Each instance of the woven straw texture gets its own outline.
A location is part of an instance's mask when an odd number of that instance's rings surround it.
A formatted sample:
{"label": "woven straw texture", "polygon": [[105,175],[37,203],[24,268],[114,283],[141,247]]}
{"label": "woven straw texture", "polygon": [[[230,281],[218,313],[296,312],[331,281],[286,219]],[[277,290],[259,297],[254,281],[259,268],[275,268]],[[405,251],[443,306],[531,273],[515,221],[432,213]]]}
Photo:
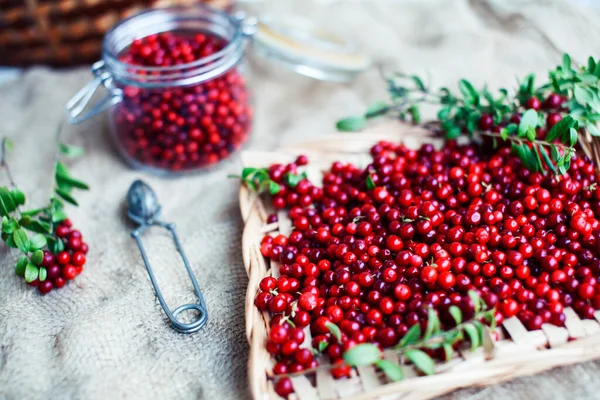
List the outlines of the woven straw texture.
{"label": "woven straw texture", "polygon": [[101,42],[105,32],[118,21],[129,16],[148,8],[158,8],[179,5],[197,4],[202,2],[220,8],[225,8],[231,5],[231,0],[0,0],[0,65],[19,65],[46,64],[58,66],[74,65],[93,62],[100,57]]}
{"label": "woven straw texture", "polygon": [[[43,298],[22,283],[12,272],[17,255],[0,244],[0,399],[192,399],[231,400],[251,398],[248,381],[248,353],[244,317],[247,278],[241,248],[243,223],[239,212],[237,183],[224,178],[229,173],[239,173],[241,166],[238,157],[201,175],[175,180],[153,178],[128,170],[115,154],[108,137],[105,119],[99,118],[65,132],[65,141],[84,146],[89,155],[72,163],[73,174],[91,183],[92,191],[79,195],[80,205],[71,216],[91,247],[85,271],[72,285]],[[265,4],[265,11],[285,11],[306,15],[320,23],[336,21],[335,27],[357,40],[371,54],[392,59],[406,72],[429,72],[435,85],[451,85],[457,78],[469,76],[478,86],[485,81],[512,87],[515,75],[544,70],[558,63],[561,53],[568,49],[579,62],[590,54],[600,54],[600,12],[555,1],[478,0],[378,1],[345,1],[328,4],[278,0]],[[190,336],[176,334],[167,325],[153,291],[122,214],[122,201],[131,182],[142,176],[156,191],[168,220],[175,222],[208,303],[210,321],[203,330]],[[267,150],[301,139],[317,138],[332,131],[333,122],[342,115],[360,112],[373,100],[387,98],[378,71],[371,70],[349,85],[320,83],[254,64],[252,69],[257,121],[250,149]],[[46,195],[49,169],[55,128],[62,115],[62,105],[91,77],[87,68],[58,72],[36,67],[14,82],[0,86],[0,133],[11,136],[16,146],[10,158],[15,178],[29,196],[32,206],[40,205]],[[600,391],[600,363],[586,363],[484,389],[474,388],[453,393],[445,399],[594,399]],[[153,231],[146,240],[157,276],[170,306],[194,299],[183,267],[176,263],[169,238]]]}

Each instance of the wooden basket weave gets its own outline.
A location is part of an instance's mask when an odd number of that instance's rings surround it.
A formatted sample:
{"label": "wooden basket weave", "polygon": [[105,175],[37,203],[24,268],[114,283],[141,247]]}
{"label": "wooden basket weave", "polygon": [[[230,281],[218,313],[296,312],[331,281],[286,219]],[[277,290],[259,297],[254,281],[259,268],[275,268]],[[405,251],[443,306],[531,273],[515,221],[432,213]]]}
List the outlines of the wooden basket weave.
{"label": "wooden basket weave", "polygon": [[[422,376],[410,365],[403,365],[405,380],[392,384],[372,366],[360,367],[353,371],[351,378],[334,380],[327,369],[328,361],[324,358],[319,360],[321,368],[314,372],[297,374],[291,378],[295,391],[292,399],[307,400],[353,399],[428,399],[463,387],[490,385],[521,376],[534,374],[551,368],[600,358],[600,310],[595,315],[596,320],[581,320],[572,309],[567,308],[566,313],[566,329],[544,323],[541,330],[529,332],[516,317],[508,319],[497,330],[499,340],[494,343],[488,331],[484,346],[473,351],[462,349],[447,363],[441,363],[436,366],[436,375]],[[242,186],[240,190],[240,207],[245,226],[243,237],[243,258],[249,281],[246,300],[246,332],[250,345],[249,367],[248,369],[250,387],[254,400],[281,399],[273,390],[273,361],[265,347],[270,317],[256,308],[253,304],[261,278],[271,275],[277,277],[279,273],[279,263],[265,259],[260,252],[260,241],[265,234],[290,234],[292,226],[286,212],[278,212],[278,223],[266,224],[266,216],[274,211],[270,204]],[[319,140],[304,142],[272,152],[244,152],[241,157],[244,167],[267,167],[273,163],[288,163],[299,154],[307,154],[312,162],[304,170],[313,184],[321,184],[321,171],[330,167],[332,161],[352,162],[363,167],[370,163],[369,148],[379,140],[403,141],[406,146],[415,148],[424,142],[441,144],[419,129],[394,123],[360,134],[335,134]],[[398,355],[389,349],[383,354],[391,361],[398,363]],[[304,346],[310,346],[311,336],[307,326]]]}
{"label": "wooden basket weave", "polygon": [[102,40],[106,31],[120,20],[145,9],[204,3],[223,9],[231,6],[233,0],[0,0],[0,65],[12,65],[23,66],[35,64],[47,64],[57,66],[63,66],[90,63],[99,59]]}

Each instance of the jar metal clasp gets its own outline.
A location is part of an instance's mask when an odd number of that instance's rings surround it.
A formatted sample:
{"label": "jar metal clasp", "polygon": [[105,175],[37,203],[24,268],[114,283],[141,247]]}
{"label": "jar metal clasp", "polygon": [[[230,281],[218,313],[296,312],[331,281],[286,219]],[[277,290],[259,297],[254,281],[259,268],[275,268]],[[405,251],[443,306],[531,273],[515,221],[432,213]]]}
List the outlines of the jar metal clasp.
{"label": "jar metal clasp", "polygon": [[[92,72],[95,78],[89,82],[74,95],[66,104],[67,119],[70,124],[79,124],[99,114],[123,100],[123,91],[114,85],[111,73],[106,70],[104,61],[98,61],[92,65]],[[101,85],[108,90],[108,94],[94,104],[89,106],[90,101]]]}

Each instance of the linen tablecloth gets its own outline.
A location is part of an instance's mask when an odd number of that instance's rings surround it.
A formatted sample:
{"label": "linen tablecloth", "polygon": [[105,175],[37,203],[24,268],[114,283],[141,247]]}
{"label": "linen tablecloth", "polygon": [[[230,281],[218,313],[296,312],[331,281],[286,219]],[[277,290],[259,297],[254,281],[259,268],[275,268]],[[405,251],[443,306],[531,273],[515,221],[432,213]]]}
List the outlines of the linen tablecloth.
{"label": "linen tablecloth", "polygon": [[[244,333],[244,304],[247,279],[241,257],[242,222],[238,213],[237,182],[225,177],[241,168],[236,157],[205,173],[179,179],[161,179],[130,170],[118,159],[109,139],[104,117],[65,130],[62,140],[85,147],[88,155],[72,162],[73,174],[89,182],[93,190],[79,194],[80,208],[70,210],[72,221],[82,232],[91,249],[84,273],[68,286],[43,297],[13,274],[18,252],[0,245],[0,399],[248,399],[246,371],[248,348]],[[353,38],[376,60],[406,72],[429,75],[434,86],[448,85],[465,76],[479,86],[488,81],[494,87],[515,87],[517,77],[532,71],[543,72],[559,63],[562,52],[569,51],[575,61],[584,62],[588,55],[600,56],[600,10],[591,5],[584,8],[565,1],[489,0],[291,2],[278,0],[253,6],[252,11],[298,13]],[[252,63],[256,123],[249,149],[271,149],[282,143],[332,132],[336,118],[363,111],[367,103],[386,98],[384,83],[374,68],[350,84],[322,83],[267,67],[262,63]],[[131,228],[124,218],[123,200],[130,183],[141,177],[156,190],[167,219],[176,223],[185,248],[205,294],[210,314],[208,325],[198,333],[182,336],[167,325],[134,243],[127,233]],[[86,68],[64,71],[35,68],[0,87],[0,134],[11,137],[16,147],[8,158],[16,179],[35,207],[48,196],[56,126],[62,118],[64,104],[91,76]],[[600,363],[591,362],[487,388],[472,388],[450,394],[448,398],[499,399],[529,399],[596,398],[600,387]],[[158,280],[171,307],[193,300],[192,291],[169,236],[155,232],[145,238]]]}

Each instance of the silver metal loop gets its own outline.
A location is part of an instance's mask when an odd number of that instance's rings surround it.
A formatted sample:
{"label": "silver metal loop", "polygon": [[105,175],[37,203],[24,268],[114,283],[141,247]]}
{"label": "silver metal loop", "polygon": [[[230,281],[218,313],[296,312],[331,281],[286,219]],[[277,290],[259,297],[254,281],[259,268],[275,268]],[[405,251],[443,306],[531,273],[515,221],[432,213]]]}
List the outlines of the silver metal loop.
{"label": "silver metal loop", "polygon": [[[67,119],[70,124],[79,124],[97,115],[116,104],[122,101],[123,97],[123,92],[114,86],[112,76],[109,72],[105,70],[103,61],[99,61],[92,65],[92,71],[95,77],[92,81],[88,82],[76,95],[68,101],[66,107]],[[92,98],[100,86],[105,87],[109,93],[86,111],[85,111]]]}

